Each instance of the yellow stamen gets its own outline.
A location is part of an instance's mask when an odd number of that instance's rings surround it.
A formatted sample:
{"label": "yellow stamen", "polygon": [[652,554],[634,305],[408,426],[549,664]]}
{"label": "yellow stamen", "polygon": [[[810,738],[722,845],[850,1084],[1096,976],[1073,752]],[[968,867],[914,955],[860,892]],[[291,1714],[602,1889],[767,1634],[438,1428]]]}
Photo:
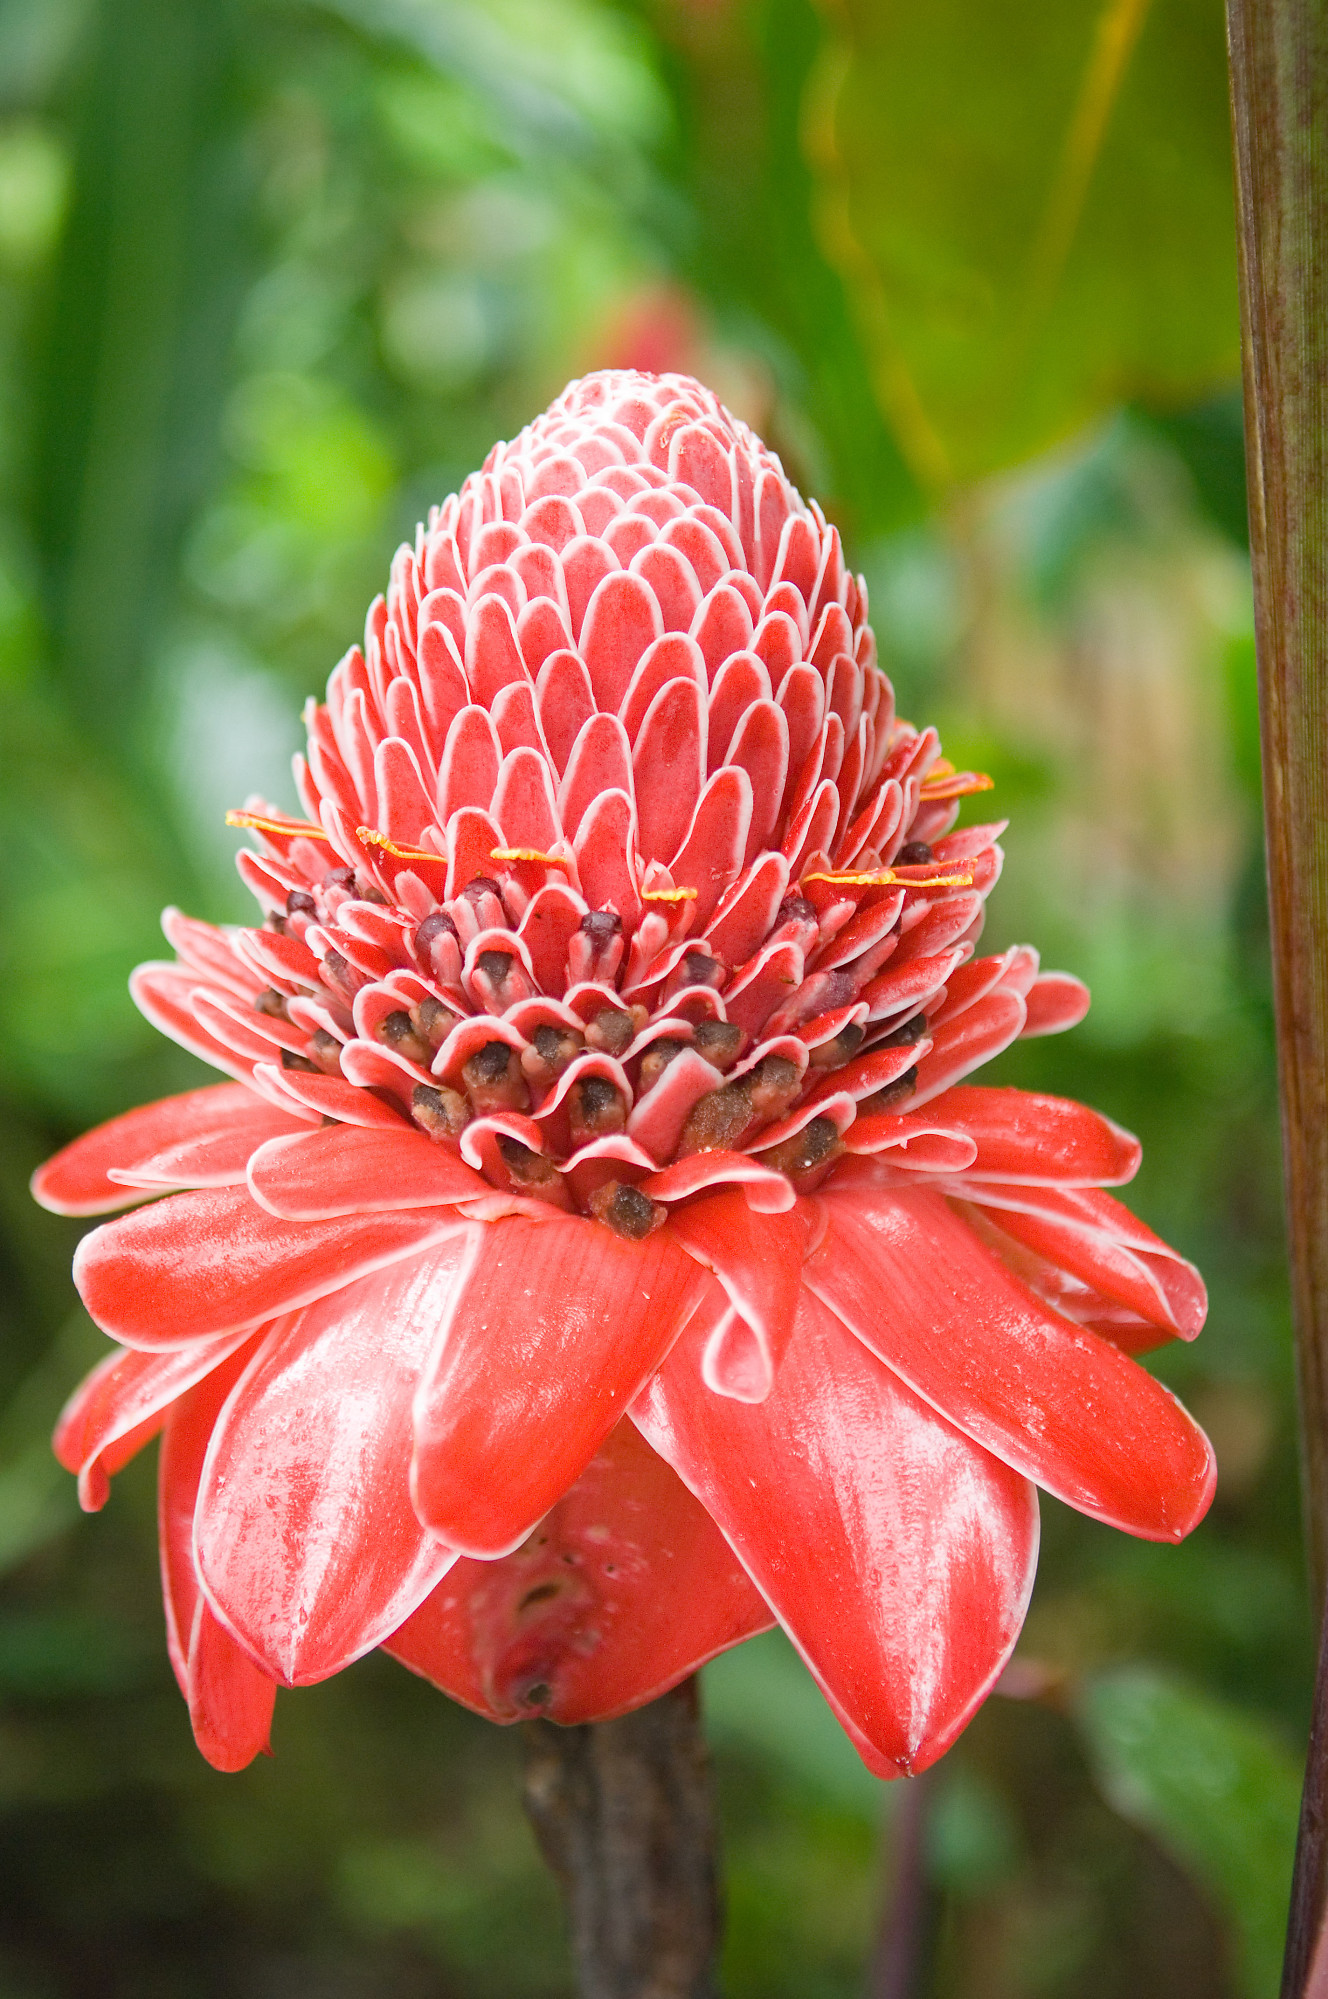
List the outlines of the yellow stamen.
{"label": "yellow stamen", "polygon": [[252,829],[287,837],[303,837],[331,844],[330,837],[322,828],[310,822],[266,816],[244,810],[232,809],[225,813],[226,826]]}
{"label": "yellow stamen", "polygon": [[896,870],[888,868],[873,872],[815,872],[802,877],[800,886],[813,881],[848,887],[858,887],[898,885],[904,887],[970,887],[974,879],[971,873],[925,875],[920,870],[906,869]]}
{"label": "yellow stamen", "polygon": [[678,887],[665,890],[641,891],[641,899],[646,902],[654,902],[674,904],[697,899],[699,891],[693,887]]}
{"label": "yellow stamen", "polygon": [[501,848],[491,850],[490,859],[501,862],[526,862],[556,867],[566,871],[570,865],[566,858],[531,848]]}
{"label": "yellow stamen", "polygon": [[447,857],[431,850],[403,847],[394,842],[386,835],[364,826],[356,827],[356,837],[365,844],[377,847],[402,861],[422,861],[447,866]]}

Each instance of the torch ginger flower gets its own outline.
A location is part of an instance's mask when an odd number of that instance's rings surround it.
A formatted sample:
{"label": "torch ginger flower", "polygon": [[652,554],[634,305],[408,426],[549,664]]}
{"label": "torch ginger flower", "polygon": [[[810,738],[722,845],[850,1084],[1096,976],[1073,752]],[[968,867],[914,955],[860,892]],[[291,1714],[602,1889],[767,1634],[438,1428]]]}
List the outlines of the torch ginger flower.
{"label": "torch ginger flower", "polygon": [[1025,948],[975,957],[1002,823],[949,830],[979,780],[943,762],[936,733],[900,722],[839,537],[755,437],[692,380],[618,372],[581,380],[429,517],[308,720],[300,823],[256,802],[236,816],[258,839],[238,865],[264,912],[261,928],[223,930],[167,912],[175,962],[139,968],[132,993],[152,1023],[234,1079],[130,1112],[75,1142],[37,1173],[36,1196],[56,1212],[91,1216],[164,1194],[85,1237],[74,1272],[91,1317],[122,1347],[84,1382],[61,1417],[55,1447],[96,1509],[115,1471],[160,1430],[161,1554],[170,1651],[203,1753],[235,1769],[266,1745],[276,1685],[317,1682],[377,1646],[493,1719],[595,1720],[638,1707],[752,1632],[782,1623],[870,1768],[886,1777],[922,1769],[948,1746],[992,1687],[1016,1640],[1035,1572],[1038,1484],[1092,1517],[1159,1541],[1184,1537],[1209,1505],[1214,1468],[1203,1432],[1131,1355],[1200,1329],[1205,1297],[1197,1273],[1104,1191],[1136,1171],[1137,1141],[1078,1103],[962,1080],[1019,1036],[1073,1026],[1088,994]]}

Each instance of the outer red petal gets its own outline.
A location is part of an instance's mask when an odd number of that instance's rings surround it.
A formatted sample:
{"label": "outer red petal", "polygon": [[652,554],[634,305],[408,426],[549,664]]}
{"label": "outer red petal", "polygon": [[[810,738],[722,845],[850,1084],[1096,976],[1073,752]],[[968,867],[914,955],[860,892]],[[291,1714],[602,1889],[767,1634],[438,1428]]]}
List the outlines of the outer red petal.
{"label": "outer red petal", "polygon": [[314,1220],[346,1215],[445,1205],[486,1195],[492,1187],[449,1150],[417,1131],[361,1126],[338,1126],[276,1140],[262,1147],[249,1162],[248,1183],[254,1198],[274,1215],[295,1220]]}
{"label": "outer red petal", "polygon": [[277,1220],[252,1200],[245,1188],[183,1193],[96,1229],[80,1242],[74,1260],[74,1278],[88,1311],[102,1329],[126,1345],[152,1350],[183,1346],[196,1339],[253,1324],[338,1289],[351,1280],[421,1250],[457,1224],[446,1210],[405,1211],[389,1216],[365,1215],[312,1224]]}
{"label": "outer red petal", "polygon": [[236,1771],[267,1749],[276,1687],[214,1617],[200,1590],[192,1550],[194,1513],[201,1471],[216,1417],[249,1357],[246,1352],[227,1359],[176,1403],[167,1421],[159,1463],[159,1539],[168,1648],[175,1674],[188,1704],[196,1744],[215,1768]]}
{"label": "outer red petal", "polygon": [[98,1511],[109,1496],[110,1478],[163,1426],[170,1405],[213,1370],[252,1335],[243,1331],[161,1354],[148,1354],[132,1350],[112,1352],[85,1378],[61,1411],[52,1440],[55,1455],[66,1470],[79,1474],[79,1501],[86,1511]]}
{"label": "outer red petal", "polygon": [[748,1364],[735,1369],[719,1367],[720,1354],[707,1348],[705,1379],[716,1392],[736,1395],[742,1400],[759,1401],[767,1394],[792,1330],[800,1294],[802,1265],[809,1241],[809,1218],[806,1203],[783,1214],[753,1213],[742,1192],[734,1188],[694,1201],[671,1215],[670,1233],[697,1262],[715,1273],[730,1302],[751,1333],[745,1345]]}
{"label": "outer red petal", "polygon": [[180,1184],[169,1179],[173,1151],[193,1150],[201,1141],[216,1148],[214,1171],[232,1169],[233,1178],[242,1179],[247,1156],[259,1145],[280,1133],[303,1129],[295,1116],[285,1117],[240,1083],[209,1086],[139,1107],[88,1132],[38,1168],[31,1181],[33,1196],[50,1211],[74,1216],[106,1213],[141,1201],[143,1191],[108,1179],[108,1169],[135,1169],[150,1161],[161,1169],[154,1177],[163,1184]]}
{"label": "outer red petal", "polygon": [[420,1518],[451,1546],[481,1558],[512,1551],[584,1470],[639,1388],[659,1362],[711,1280],[662,1230],[638,1243],[627,1243],[596,1222],[573,1216],[538,1222],[512,1217],[476,1229],[468,1272],[459,1285],[416,1399],[412,1491]]}
{"label": "outer red petal", "polygon": [[212,1434],[195,1517],[195,1560],[213,1608],[276,1677],[289,1684],[313,1683],[340,1670],[400,1626],[451,1565],[454,1555],[421,1528],[408,1493],[411,1398],[462,1266],[467,1237],[460,1232],[422,1254],[315,1303],[270,1334],[233,1393]]}
{"label": "outer red petal", "polygon": [[1014,1089],[964,1085],[953,1088],[931,1102],[928,1115],[939,1124],[950,1124],[976,1141],[977,1153],[970,1169],[973,1174],[1034,1183],[1096,1185],[1124,1183],[1136,1174],[1142,1152],[1138,1139],[1105,1117],[1076,1101]]}
{"label": "outer red petal", "polygon": [[936,1759],[965,1725],[1001,1671],[1023,1621],[1037,1558],[1037,1504],[1032,1486],[955,1430],[870,1356],[818,1300],[806,1293],[793,1337],[769,1399],[755,1407],[711,1396],[699,1383],[695,1333],[689,1328],[630,1413],[711,1513],[798,1647],[869,1766],[883,1777],[910,1774]]}
{"label": "outer red petal", "polygon": [[708,1515],[630,1423],[620,1422],[582,1475],[516,1552],[497,1562],[462,1559],[383,1649],[457,1699],[496,1720],[509,1721],[539,1713],[565,1724],[608,1718],[652,1700],[722,1650],[771,1625],[774,1617]]}
{"label": "outer red petal", "polygon": [[1122,1249],[1137,1259],[1165,1302],[1165,1315],[1157,1322],[1192,1340],[1201,1330],[1207,1313],[1207,1291],[1199,1271],[1142,1223],[1129,1209],[1099,1188],[1034,1187],[1002,1181],[949,1183],[942,1190],[979,1204],[1001,1227],[1085,1281],[1130,1305],[1134,1298],[1116,1287],[1108,1276]]}
{"label": "outer red petal", "polygon": [[1207,1438],[1172,1395],[1113,1345],[1051,1312],[1011,1275],[933,1190],[894,1192],[865,1188],[826,1195],[827,1235],[806,1266],[805,1281],[873,1351],[928,1401],[990,1451],[1081,1511],[1149,1539],[1179,1540],[1199,1522],[1211,1501],[1216,1472]]}
{"label": "outer red petal", "polygon": [[205,1599],[199,1598],[189,1648],[186,1692],[195,1740],[200,1751],[215,1768],[228,1773],[244,1769],[258,1754],[270,1753],[270,1735],[277,1683],[255,1663],[214,1615]]}

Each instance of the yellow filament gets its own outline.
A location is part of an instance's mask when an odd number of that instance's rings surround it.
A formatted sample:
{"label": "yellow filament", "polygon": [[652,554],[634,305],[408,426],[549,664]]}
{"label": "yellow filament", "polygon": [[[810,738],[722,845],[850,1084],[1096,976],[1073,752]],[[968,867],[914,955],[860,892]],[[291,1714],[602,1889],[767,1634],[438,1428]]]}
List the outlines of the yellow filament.
{"label": "yellow filament", "polygon": [[873,872],[815,872],[802,877],[800,886],[813,881],[848,887],[886,886],[897,885],[904,887],[970,887],[974,879],[971,873],[961,873],[926,876],[920,874],[897,872],[889,868]]}
{"label": "yellow filament", "polygon": [[699,891],[693,887],[678,887],[666,890],[641,891],[641,899],[646,902],[654,902],[674,904],[697,899]]}
{"label": "yellow filament", "polygon": [[355,834],[362,843],[380,848],[394,857],[406,861],[422,861],[447,866],[447,857],[430,850],[402,847],[383,834],[364,826],[358,826]]}
{"label": "yellow filament", "polygon": [[226,812],[225,821],[226,826],[252,829],[288,837],[303,837],[330,844],[330,836],[321,828],[309,822],[270,817],[243,810],[231,809]]}
{"label": "yellow filament", "polygon": [[566,871],[569,867],[568,861],[564,858],[531,848],[501,848],[491,850],[490,859],[501,862],[527,862],[560,868]]}

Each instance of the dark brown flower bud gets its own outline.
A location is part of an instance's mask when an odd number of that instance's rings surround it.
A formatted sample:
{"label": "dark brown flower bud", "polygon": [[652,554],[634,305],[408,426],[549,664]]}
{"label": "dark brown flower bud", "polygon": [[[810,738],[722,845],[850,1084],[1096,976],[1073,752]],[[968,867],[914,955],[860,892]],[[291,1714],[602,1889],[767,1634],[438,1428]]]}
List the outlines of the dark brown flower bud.
{"label": "dark brown flower bud", "polygon": [[530,1102],[529,1089],[514,1051],[505,1042],[494,1040],[485,1045],[464,1064],[462,1077],[471,1106],[477,1115],[489,1115],[502,1110],[526,1111]]}
{"label": "dark brown flower bud", "polygon": [[915,1066],[906,1071],[892,1082],[858,1103],[858,1116],[875,1115],[895,1111],[913,1095],[916,1089],[919,1069]]}
{"label": "dark brown flower bud", "polygon": [[693,1045],[706,1061],[722,1072],[727,1070],[737,1058],[742,1046],[743,1032],[735,1023],[717,1020],[706,1020],[697,1024],[693,1033]]}
{"label": "dark brown flower bud", "polygon": [[385,1045],[414,1063],[427,1066],[432,1051],[427,1041],[417,1034],[409,1012],[399,1009],[383,1017],[375,1028],[376,1037]]}
{"label": "dark brown flower bud", "polygon": [[585,1032],[586,1045],[598,1051],[618,1058],[630,1044],[639,1028],[632,1012],[607,1006],[593,1018]]}
{"label": "dark brown flower bud", "polygon": [[759,1161],[773,1170],[791,1174],[807,1171],[825,1162],[839,1149],[840,1142],[837,1128],[831,1119],[817,1116],[799,1131],[776,1146],[755,1155]]}
{"label": "dark brown flower bud", "polygon": [[521,1063],[524,1073],[537,1085],[547,1088],[563,1073],[583,1050],[585,1045],[581,1035],[568,1028],[547,1023],[535,1028],[532,1044],[522,1052]]}
{"label": "dark brown flower bud", "polygon": [[312,1058],[320,1070],[328,1074],[339,1074],[341,1069],[341,1054],[342,1044],[335,1036],[323,1029],[317,1029],[310,1038],[310,1046]]}
{"label": "dark brown flower bud", "polygon": [[624,1130],[627,1122],[627,1106],[621,1091],[608,1078],[589,1074],[574,1084],[568,1094],[568,1111],[572,1145],[580,1146],[596,1138]]}
{"label": "dark brown flower bud", "polygon": [[438,1140],[457,1139],[471,1119],[470,1106],[461,1094],[451,1088],[417,1084],[412,1091],[411,1114],[414,1122],[432,1138]]}
{"label": "dark brown flower bud", "polygon": [[593,1192],[587,1202],[588,1212],[619,1236],[630,1241],[642,1241],[667,1219],[667,1209],[651,1200],[636,1187],[628,1183],[609,1181]]}
{"label": "dark brown flower bud", "polygon": [[688,1044],[681,1040],[669,1037],[660,1037],[651,1043],[640,1059],[638,1091],[642,1094],[649,1090],[670,1063],[679,1055]]}
{"label": "dark brown flower bud", "polygon": [[829,1041],[821,1044],[810,1052],[810,1063],[813,1067],[825,1069],[840,1066],[854,1054],[865,1038],[865,1028],[851,1022]]}

